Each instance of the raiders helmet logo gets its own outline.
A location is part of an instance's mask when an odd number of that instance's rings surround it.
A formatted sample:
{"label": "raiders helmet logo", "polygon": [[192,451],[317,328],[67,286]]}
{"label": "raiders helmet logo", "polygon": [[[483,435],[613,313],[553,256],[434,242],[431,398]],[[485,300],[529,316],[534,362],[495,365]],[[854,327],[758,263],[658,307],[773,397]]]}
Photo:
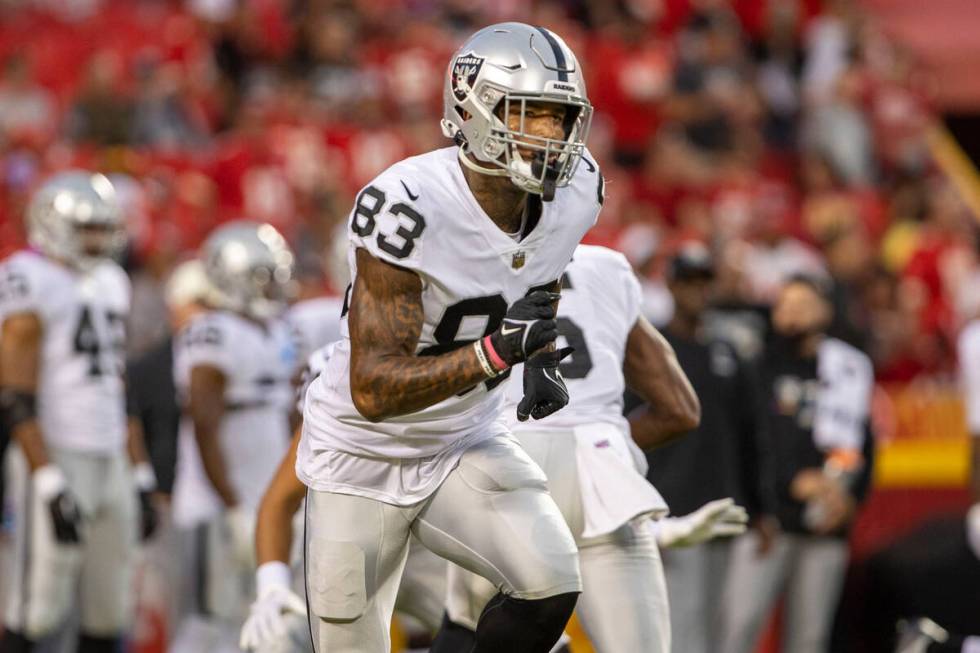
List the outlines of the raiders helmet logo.
{"label": "raiders helmet logo", "polygon": [[451,80],[451,84],[454,95],[458,101],[463,102],[472,90],[484,62],[486,58],[475,55],[472,51],[471,52],[458,56],[453,63]]}

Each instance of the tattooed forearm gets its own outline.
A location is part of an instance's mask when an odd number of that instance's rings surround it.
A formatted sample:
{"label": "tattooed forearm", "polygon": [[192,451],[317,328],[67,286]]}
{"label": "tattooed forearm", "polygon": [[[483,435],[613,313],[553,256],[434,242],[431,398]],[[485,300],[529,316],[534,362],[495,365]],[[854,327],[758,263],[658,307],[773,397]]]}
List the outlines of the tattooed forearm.
{"label": "tattooed forearm", "polygon": [[415,350],[423,322],[423,310],[421,296],[421,281],[417,275],[379,261],[363,250],[357,250],[357,277],[352,294],[349,321],[352,348],[350,377],[352,398],[359,412],[367,419],[376,421],[421,410],[487,379],[472,347],[465,347],[437,356],[416,357]]}

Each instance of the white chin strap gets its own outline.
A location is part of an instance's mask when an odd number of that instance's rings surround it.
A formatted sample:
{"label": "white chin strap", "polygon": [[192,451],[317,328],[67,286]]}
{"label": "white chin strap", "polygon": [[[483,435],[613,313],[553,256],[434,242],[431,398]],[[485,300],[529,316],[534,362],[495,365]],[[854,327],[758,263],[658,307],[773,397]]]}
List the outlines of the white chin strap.
{"label": "white chin strap", "polygon": [[[458,151],[458,157],[462,165],[479,174],[501,177],[508,177],[516,187],[525,192],[535,194],[540,194],[541,190],[525,181],[528,175],[514,177],[511,173],[514,169],[521,166],[526,167],[530,172],[530,165],[528,164],[515,153],[516,157],[509,168],[497,167],[485,167],[475,162],[467,156],[463,148],[461,146]],[[520,175],[521,171],[516,171]]]}
{"label": "white chin strap", "polygon": [[477,173],[492,176],[509,176],[509,172],[506,168],[493,167],[493,168],[481,166],[468,157],[462,145],[458,150],[458,157],[460,161],[464,166]]}

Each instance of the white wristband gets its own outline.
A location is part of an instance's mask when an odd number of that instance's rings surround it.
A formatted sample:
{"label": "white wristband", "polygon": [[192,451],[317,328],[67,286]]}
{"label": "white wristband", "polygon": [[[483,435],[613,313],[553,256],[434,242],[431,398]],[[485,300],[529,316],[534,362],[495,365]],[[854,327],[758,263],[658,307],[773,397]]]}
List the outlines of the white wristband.
{"label": "white wristband", "polygon": [[479,362],[484,372],[489,378],[493,378],[499,375],[499,373],[491,364],[483,348],[481,340],[473,341],[473,347]]}
{"label": "white wristband", "polygon": [[133,470],[133,475],[136,487],[141,492],[149,492],[155,490],[157,486],[157,481],[152,466],[147,462],[141,462],[136,464]]}
{"label": "white wristband", "polygon": [[274,560],[261,564],[256,571],[256,583],[257,595],[261,597],[266,593],[271,590],[278,587],[290,588],[291,584],[291,574],[289,566],[284,562],[278,560]]}
{"label": "white wristband", "polygon": [[43,501],[47,502],[53,499],[65,489],[67,484],[64,474],[58,467],[52,464],[46,464],[39,468],[33,472],[33,480],[36,490]]}

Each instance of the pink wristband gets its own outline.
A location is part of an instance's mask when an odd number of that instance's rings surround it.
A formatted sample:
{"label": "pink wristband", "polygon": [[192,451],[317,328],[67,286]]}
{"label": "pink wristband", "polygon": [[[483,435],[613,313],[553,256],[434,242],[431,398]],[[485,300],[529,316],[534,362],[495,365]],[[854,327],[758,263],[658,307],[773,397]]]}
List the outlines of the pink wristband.
{"label": "pink wristband", "polygon": [[485,336],[482,340],[482,344],[490,362],[498,371],[504,371],[510,367],[499,355],[492,346],[490,336]]}

